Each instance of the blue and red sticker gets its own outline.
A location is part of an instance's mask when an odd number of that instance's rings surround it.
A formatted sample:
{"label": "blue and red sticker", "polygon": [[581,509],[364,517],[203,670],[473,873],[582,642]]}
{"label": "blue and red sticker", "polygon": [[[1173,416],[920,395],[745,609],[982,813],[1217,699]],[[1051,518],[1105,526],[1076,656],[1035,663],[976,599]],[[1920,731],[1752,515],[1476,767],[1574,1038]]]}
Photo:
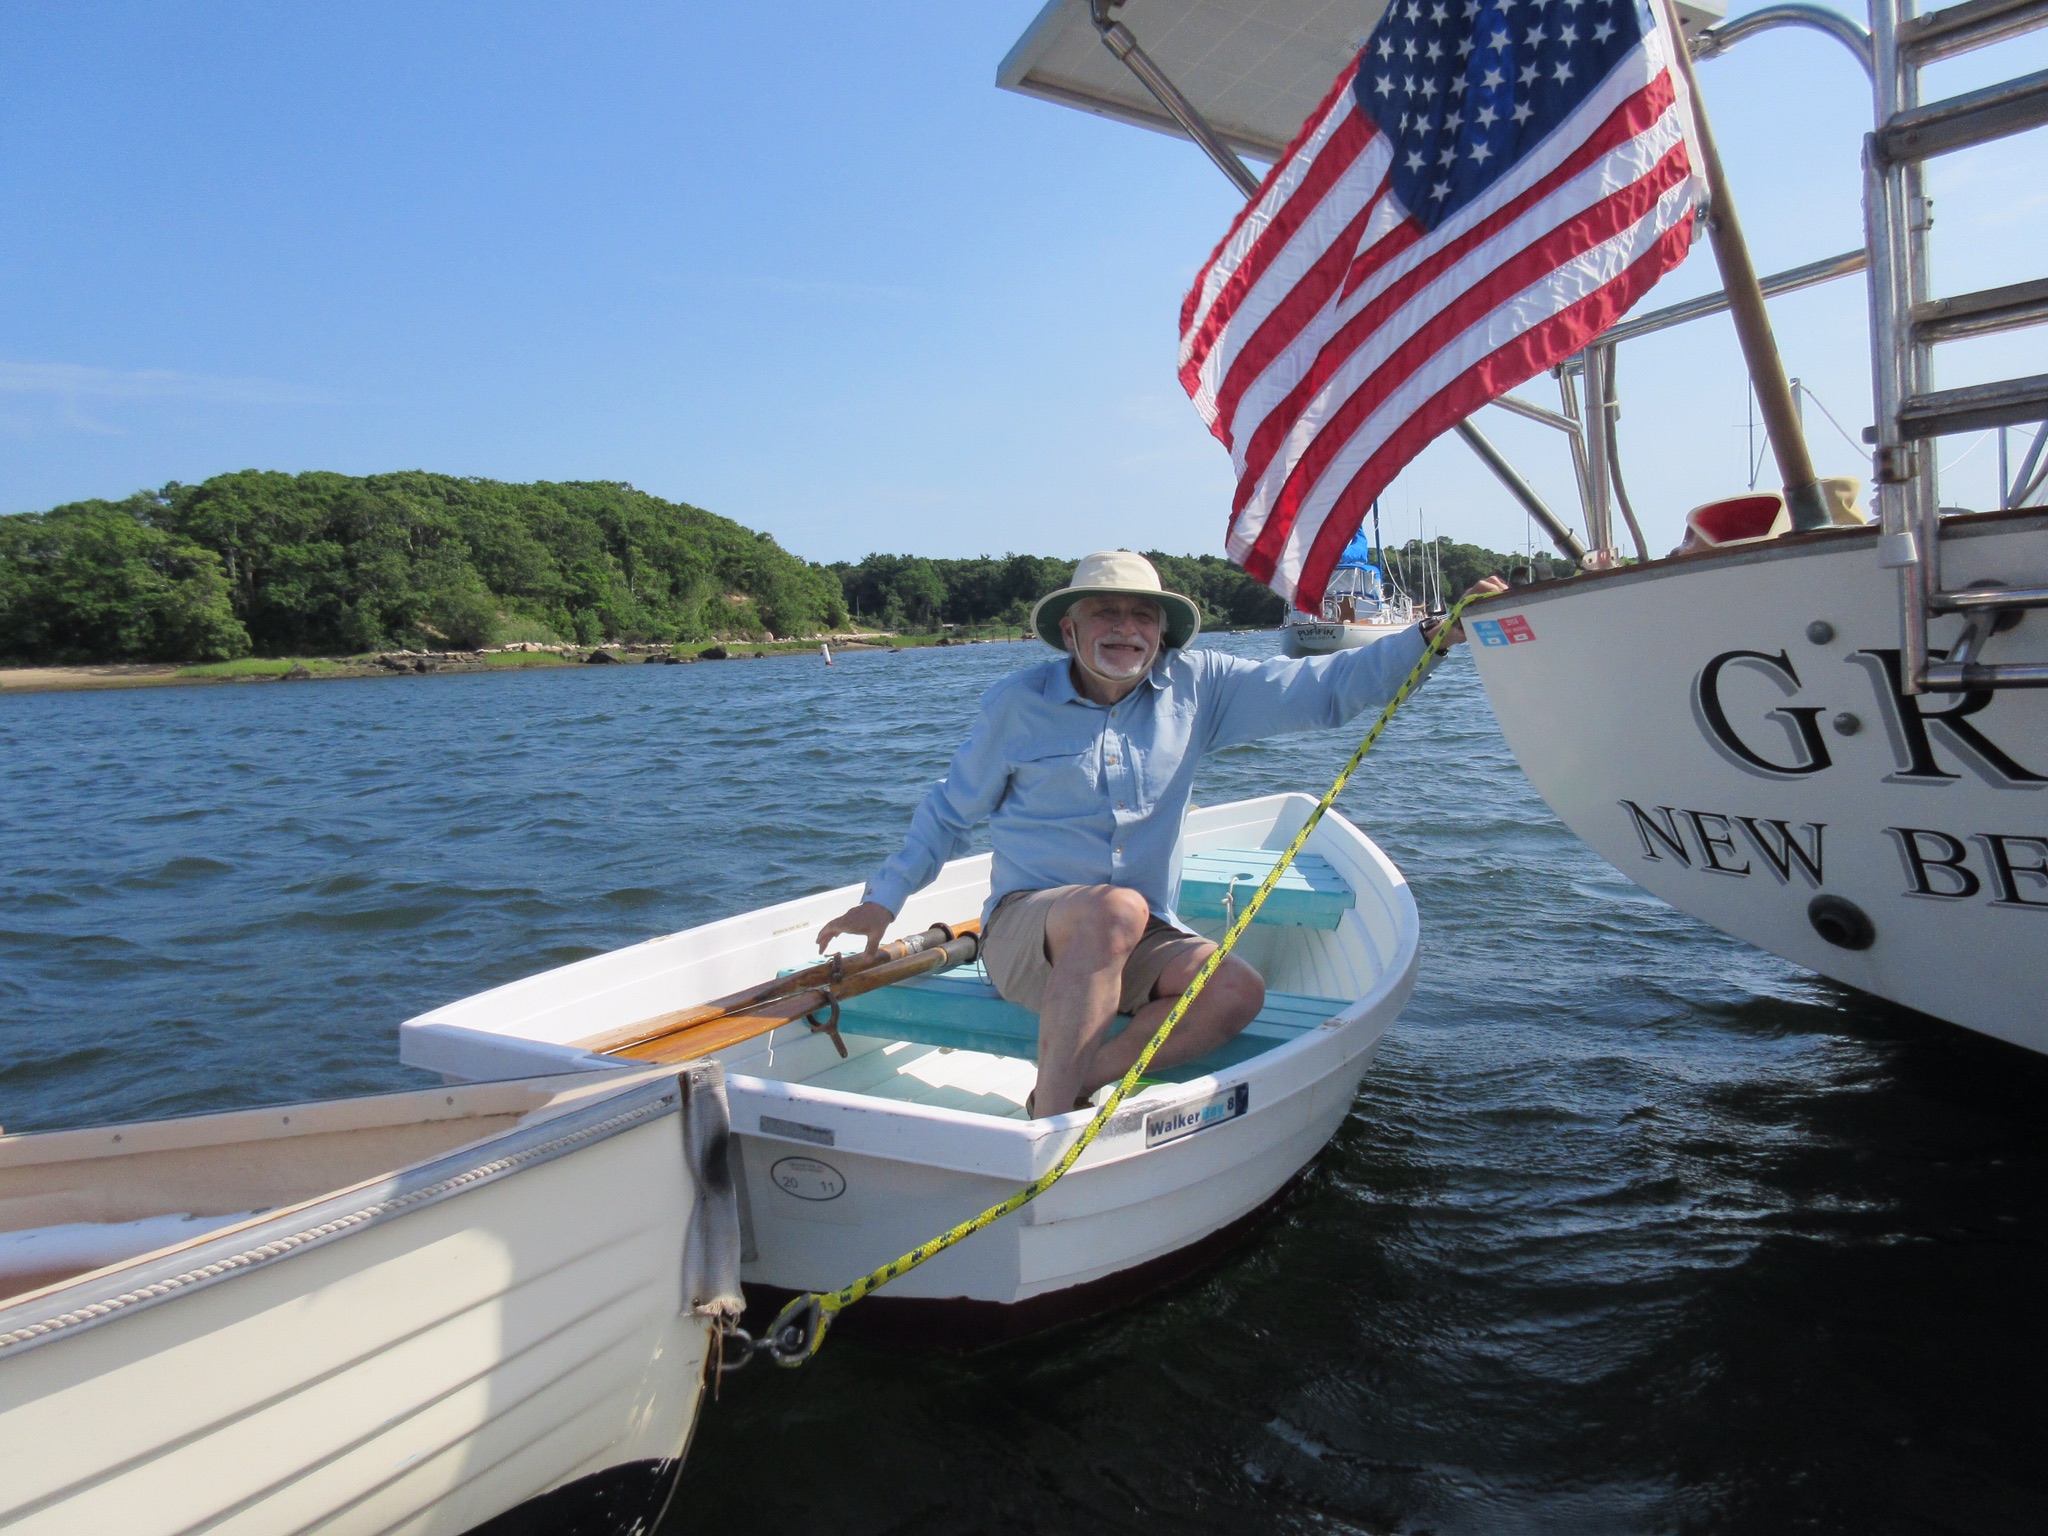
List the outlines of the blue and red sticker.
{"label": "blue and red sticker", "polygon": [[1486,646],[1499,646],[1533,641],[1537,638],[1525,617],[1511,616],[1500,620],[1478,620],[1473,622],[1473,629],[1480,643]]}

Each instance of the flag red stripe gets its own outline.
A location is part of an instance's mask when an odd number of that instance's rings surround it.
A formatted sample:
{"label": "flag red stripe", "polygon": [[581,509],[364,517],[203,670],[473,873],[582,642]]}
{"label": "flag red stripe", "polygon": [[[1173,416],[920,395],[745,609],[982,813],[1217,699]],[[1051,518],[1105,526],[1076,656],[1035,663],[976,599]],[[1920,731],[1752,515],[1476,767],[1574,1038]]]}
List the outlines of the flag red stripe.
{"label": "flag red stripe", "polygon": [[1580,350],[1621,317],[1660,277],[1684,260],[1692,240],[1691,220],[1684,220],[1665,232],[1614,279],[1551,318],[1516,337],[1457,377],[1408,419],[1360,469],[1324,518],[1296,584],[1298,595],[1318,603],[1340,556],[1373,499],[1427,444],[1490,401]]}
{"label": "flag red stripe", "polygon": [[[1334,372],[1393,313],[1442,272],[1599,159],[1653,126],[1674,99],[1668,77],[1662,75],[1617,107],[1579,150],[1530,188],[1424,260],[1372,300],[1331,338],[1300,382],[1268,412],[1251,437],[1232,510],[1232,521],[1243,509],[1292,425]],[[1359,258],[1377,268],[1397,252],[1380,250],[1394,242],[1392,233]],[[1401,250],[1413,245],[1422,233],[1419,224],[1404,220]]]}
{"label": "flag red stripe", "polygon": [[[1289,348],[1341,283],[1365,224],[1386,193],[1391,180],[1383,179],[1378,190],[1298,283],[1252,335],[1230,365],[1217,394],[1212,432],[1228,446],[1232,446],[1236,407],[1243,394],[1273,360]],[[1185,373],[1182,382],[1193,392]]]}
{"label": "flag red stripe", "polygon": [[[1418,328],[1330,415],[1289,473],[1256,542],[1275,561],[1302,503],[1359,425],[1406,379],[1465,329],[1543,276],[1609,240],[1647,216],[1663,192],[1685,180],[1691,172],[1684,142],[1680,139],[1649,173],[1560,225],[1501,265]],[[1252,487],[1249,473],[1238,494],[1246,500]]]}
{"label": "flag red stripe", "polygon": [[[1317,155],[1307,174],[1225,283],[1201,321],[1179,378],[1191,395],[1197,388],[1201,368],[1221,331],[1235,315],[1250,290],[1284,252],[1293,236],[1318,208],[1332,186],[1343,176],[1378,134],[1372,120],[1356,110],[1339,126]],[[1324,265],[1319,259],[1312,272]]]}
{"label": "flag red stripe", "polygon": [[1183,304],[1180,328],[1184,335],[1191,324],[1209,276],[1244,224],[1305,145],[1311,140],[1342,93],[1349,90],[1358,68],[1355,58],[1338,76],[1320,105],[1305,120],[1301,129],[1269,170],[1258,191],[1235,215],[1229,228],[1201,269]]}

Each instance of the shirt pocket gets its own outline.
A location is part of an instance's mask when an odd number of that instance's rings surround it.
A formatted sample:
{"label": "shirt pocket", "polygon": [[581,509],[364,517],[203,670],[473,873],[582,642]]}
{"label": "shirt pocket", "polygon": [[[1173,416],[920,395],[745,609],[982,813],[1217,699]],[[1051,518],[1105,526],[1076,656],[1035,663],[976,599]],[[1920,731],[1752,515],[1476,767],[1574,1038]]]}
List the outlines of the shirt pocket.
{"label": "shirt pocket", "polygon": [[1099,796],[1100,755],[1098,745],[1092,744],[1080,750],[1070,747],[1032,751],[1013,760],[1010,771],[1013,808],[1027,815],[1062,816],[1090,806]]}
{"label": "shirt pocket", "polygon": [[1174,795],[1176,783],[1193,752],[1193,740],[1199,724],[1196,707],[1192,701],[1176,701],[1170,709],[1162,709],[1150,738],[1144,745],[1134,747],[1132,751],[1134,787],[1148,813],[1160,802]]}

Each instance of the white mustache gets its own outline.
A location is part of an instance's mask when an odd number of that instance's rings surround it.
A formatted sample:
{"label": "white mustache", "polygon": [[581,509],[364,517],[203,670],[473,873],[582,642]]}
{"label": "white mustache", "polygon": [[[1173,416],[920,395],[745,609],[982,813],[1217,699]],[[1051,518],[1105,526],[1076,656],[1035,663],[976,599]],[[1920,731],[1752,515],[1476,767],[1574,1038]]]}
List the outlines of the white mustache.
{"label": "white mustache", "polygon": [[1148,658],[1149,648],[1139,643],[1114,639],[1098,640],[1094,648],[1094,662],[1101,671],[1127,676],[1143,670]]}

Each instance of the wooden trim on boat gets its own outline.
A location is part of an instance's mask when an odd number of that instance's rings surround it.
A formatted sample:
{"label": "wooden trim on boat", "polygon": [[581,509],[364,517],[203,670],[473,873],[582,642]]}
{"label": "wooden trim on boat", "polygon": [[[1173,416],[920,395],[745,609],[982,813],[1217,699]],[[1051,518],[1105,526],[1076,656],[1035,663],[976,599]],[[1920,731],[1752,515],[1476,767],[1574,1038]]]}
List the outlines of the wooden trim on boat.
{"label": "wooden trim on boat", "polygon": [[[598,1054],[633,1055],[634,1048],[659,1041],[672,1046],[674,1036],[715,1023],[754,1023],[744,1034],[708,1030],[703,1038],[719,1037],[716,1043],[692,1054],[704,1054],[760,1032],[765,1022],[783,1023],[823,1006],[817,999],[832,994],[853,995],[852,979],[935,950],[956,938],[979,934],[979,918],[956,924],[934,924],[922,932],[882,944],[870,952],[835,956],[699,1005],[669,1011],[571,1044]],[[786,1007],[801,997],[809,1001],[801,1008]],[[641,1053],[654,1060],[673,1059],[661,1054]]]}

